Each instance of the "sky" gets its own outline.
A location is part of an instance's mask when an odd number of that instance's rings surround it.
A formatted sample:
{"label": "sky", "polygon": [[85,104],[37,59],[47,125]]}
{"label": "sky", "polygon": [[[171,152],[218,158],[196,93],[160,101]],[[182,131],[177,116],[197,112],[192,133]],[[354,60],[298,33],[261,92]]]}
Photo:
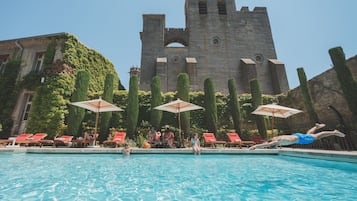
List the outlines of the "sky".
{"label": "sky", "polygon": [[[87,46],[98,51],[113,63],[124,86],[128,89],[130,66],[140,66],[141,56],[141,43],[139,34],[142,30],[142,14],[166,14],[166,28],[185,28],[184,4],[185,0],[1,0],[1,9],[0,16],[2,20],[0,32],[0,41],[5,40],[64,32],[71,33]],[[236,0],[236,7],[238,11],[243,6],[247,6],[251,11],[256,7],[267,7],[273,38],[278,59],[285,64],[290,88],[292,89],[299,85],[296,69],[300,67],[304,68],[307,78],[310,79],[331,68],[332,63],[327,50],[338,46],[342,47],[347,58],[357,55],[357,28],[356,24],[357,14],[357,0]]]}

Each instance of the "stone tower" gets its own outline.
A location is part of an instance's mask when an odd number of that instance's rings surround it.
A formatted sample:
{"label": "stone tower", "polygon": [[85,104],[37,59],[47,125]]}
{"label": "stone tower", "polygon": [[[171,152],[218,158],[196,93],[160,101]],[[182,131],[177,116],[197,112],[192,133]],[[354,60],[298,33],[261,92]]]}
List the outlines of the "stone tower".
{"label": "stone tower", "polygon": [[[162,92],[176,91],[176,82],[178,73],[188,73],[190,80],[191,91],[203,90],[204,80],[209,77],[213,79],[216,91],[228,94],[228,79],[235,79],[239,93],[250,93],[249,81],[254,78],[258,79],[264,94],[277,94],[286,92],[289,88],[284,64],[277,59],[266,7],[257,7],[251,12],[246,6],[237,11],[234,0],[185,0],[186,28],[179,29],[175,28],[165,28],[165,15],[143,15],[143,30],[140,34],[142,43],[140,89],[149,91],[152,77],[157,76],[161,77]],[[183,46],[175,47],[169,46],[173,43],[179,43]]]}

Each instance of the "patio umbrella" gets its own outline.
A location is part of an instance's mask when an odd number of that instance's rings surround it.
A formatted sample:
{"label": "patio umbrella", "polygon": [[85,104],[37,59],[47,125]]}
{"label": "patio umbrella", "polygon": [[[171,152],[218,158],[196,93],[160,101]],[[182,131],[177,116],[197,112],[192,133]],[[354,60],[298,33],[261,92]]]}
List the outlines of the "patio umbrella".
{"label": "patio umbrella", "polygon": [[[203,107],[187,102],[186,102],[182,100],[178,99],[177,100],[161,105],[154,108],[155,109],[169,112],[178,114],[179,134],[180,140],[182,140],[181,135],[181,126],[180,113],[183,112],[195,110],[201,109],[205,109]],[[180,143],[182,143],[181,141]]]}
{"label": "patio umbrella", "polygon": [[104,112],[119,111],[123,111],[122,109],[106,101],[101,99],[101,96],[99,99],[89,100],[87,101],[73,102],[69,104],[74,105],[82,108],[87,109],[96,113],[95,129],[94,142],[93,147],[95,144],[99,118],[99,113]]}
{"label": "patio umbrella", "polygon": [[253,114],[267,116],[271,116],[272,118],[272,132],[274,128],[274,118],[276,117],[283,118],[287,118],[295,114],[302,112],[303,111],[292,108],[287,107],[275,104],[266,104],[268,105],[263,105],[259,106],[256,110],[251,113]]}

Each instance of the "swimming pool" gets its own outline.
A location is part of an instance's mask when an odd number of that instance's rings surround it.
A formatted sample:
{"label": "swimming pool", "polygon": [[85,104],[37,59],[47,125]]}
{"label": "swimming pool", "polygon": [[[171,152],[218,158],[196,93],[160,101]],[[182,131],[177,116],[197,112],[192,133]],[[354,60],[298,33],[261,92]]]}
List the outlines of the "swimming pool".
{"label": "swimming pool", "polygon": [[206,155],[196,156],[192,155],[158,154],[141,154],[125,157],[119,154],[44,154],[7,153],[1,153],[0,158],[0,200],[345,200],[357,200],[357,164],[279,156],[225,155]]}

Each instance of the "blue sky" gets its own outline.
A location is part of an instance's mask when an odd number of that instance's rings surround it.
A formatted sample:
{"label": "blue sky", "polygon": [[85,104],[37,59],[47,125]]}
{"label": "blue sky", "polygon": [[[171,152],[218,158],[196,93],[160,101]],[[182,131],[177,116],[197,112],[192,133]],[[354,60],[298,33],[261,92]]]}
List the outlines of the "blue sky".
{"label": "blue sky", "polygon": [[[0,32],[0,40],[4,40],[48,34],[62,32],[66,32],[76,35],[85,45],[98,51],[113,62],[123,83],[127,88],[129,80],[129,70],[132,65],[140,66],[141,44],[139,33],[142,29],[142,14],[166,14],[166,27],[179,28],[185,28],[184,5],[184,0],[51,0],[2,0],[0,16],[2,20]],[[294,88],[299,85],[296,68],[303,67],[309,79],[331,68],[331,60],[328,54],[328,49],[338,46],[343,48],[347,58],[357,55],[357,29],[356,22],[357,16],[356,12],[357,0],[236,0],[237,11],[243,6],[247,6],[251,9],[262,6],[267,7],[278,59],[285,63],[290,88]]]}

